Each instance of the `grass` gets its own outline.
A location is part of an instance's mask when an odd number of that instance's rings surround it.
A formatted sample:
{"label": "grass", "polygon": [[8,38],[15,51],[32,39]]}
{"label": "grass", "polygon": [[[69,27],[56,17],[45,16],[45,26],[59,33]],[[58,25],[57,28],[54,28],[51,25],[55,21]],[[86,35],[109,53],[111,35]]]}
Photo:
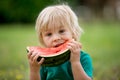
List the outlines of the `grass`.
{"label": "grass", "polygon": [[[1,63],[0,66],[0,80],[27,80],[28,78],[28,65],[26,53],[26,46],[31,45],[36,45],[37,41],[36,35],[34,30],[33,27],[34,26],[26,25],[1,25],[0,34],[0,45],[1,43],[0,50],[1,55],[0,58],[1,58],[0,63]],[[23,28],[25,27],[27,26],[27,28]]]}
{"label": "grass", "polygon": [[96,22],[94,23],[90,23],[85,25],[85,24],[83,25],[85,29],[85,33],[82,37],[81,39],[83,40],[81,40],[83,43],[83,48],[87,51],[89,52],[93,59],[94,71],[94,76],[95,80],[119,80],[120,78],[120,73],[119,68],[120,70],[120,65],[119,61],[120,57],[119,45],[120,39],[119,35],[120,33],[119,31],[120,27],[119,28],[120,24],[118,23],[107,23]]}
{"label": "grass", "polygon": [[[120,31],[119,33],[120,28],[120,24],[117,22],[110,22],[112,23],[106,22],[90,22],[88,23],[82,23],[81,25],[83,28],[85,32],[82,36],[80,41],[81,41],[83,45],[83,49],[91,55],[93,61],[94,71],[94,80],[119,80],[120,78],[120,65],[119,61],[120,57],[120,52],[119,48],[120,36],[119,37]],[[29,80],[29,67],[26,54],[26,46],[31,45],[39,45],[38,42],[36,34],[34,29],[34,25],[28,24],[30,25],[15,24],[11,24],[13,25],[0,25],[0,60],[0,80]]]}

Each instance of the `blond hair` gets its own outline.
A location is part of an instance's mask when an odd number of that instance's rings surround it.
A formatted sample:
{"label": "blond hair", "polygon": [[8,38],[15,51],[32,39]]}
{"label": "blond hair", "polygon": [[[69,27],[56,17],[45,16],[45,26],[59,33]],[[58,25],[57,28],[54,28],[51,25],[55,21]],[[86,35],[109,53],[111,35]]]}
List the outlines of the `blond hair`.
{"label": "blond hair", "polygon": [[52,6],[49,6],[42,10],[38,17],[36,21],[36,26],[35,26],[38,36],[40,43],[43,44],[42,33],[42,31],[49,29],[52,27],[53,27],[53,28],[62,26],[64,27],[68,27],[72,33],[73,34],[73,38],[78,41],[80,38],[81,34],[83,31],[81,27],[79,26],[78,19],[74,12],[72,10],[68,5],[56,5]]}

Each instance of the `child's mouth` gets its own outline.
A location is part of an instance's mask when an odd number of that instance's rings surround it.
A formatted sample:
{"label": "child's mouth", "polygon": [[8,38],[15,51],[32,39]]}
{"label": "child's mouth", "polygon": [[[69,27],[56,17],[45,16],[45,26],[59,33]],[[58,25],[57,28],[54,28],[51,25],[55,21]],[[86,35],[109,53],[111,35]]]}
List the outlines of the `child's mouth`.
{"label": "child's mouth", "polygon": [[59,43],[54,46],[54,47],[58,47],[62,45],[67,42],[69,41],[64,41],[66,42]]}
{"label": "child's mouth", "polygon": [[64,43],[61,43],[56,45],[53,47],[58,47]]}

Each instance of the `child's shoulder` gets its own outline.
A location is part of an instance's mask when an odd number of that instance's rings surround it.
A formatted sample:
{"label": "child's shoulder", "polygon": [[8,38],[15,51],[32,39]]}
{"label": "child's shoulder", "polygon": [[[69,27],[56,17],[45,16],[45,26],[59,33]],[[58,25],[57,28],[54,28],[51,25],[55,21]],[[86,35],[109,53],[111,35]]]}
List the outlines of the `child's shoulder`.
{"label": "child's shoulder", "polygon": [[84,61],[83,60],[85,61],[86,60],[91,60],[91,58],[89,54],[90,53],[88,53],[84,51],[79,52],[81,53],[80,57],[80,61]]}
{"label": "child's shoulder", "polygon": [[80,52],[82,56],[85,56],[90,55],[88,53],[82,50]]}

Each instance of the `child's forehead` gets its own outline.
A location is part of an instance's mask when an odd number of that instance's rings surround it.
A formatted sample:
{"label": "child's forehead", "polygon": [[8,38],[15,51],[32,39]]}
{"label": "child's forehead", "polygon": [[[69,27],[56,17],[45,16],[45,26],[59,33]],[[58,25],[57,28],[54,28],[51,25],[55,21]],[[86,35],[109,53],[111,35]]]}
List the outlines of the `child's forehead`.
{"label": "child's forehead", "polygon": [[65,28],[65,26],[48,26],[42,30],[43,32],[50,31],[59,30]]}
{"label": "child's forehead", "polygon": [[48,31],[49,30],[53,31],[51,30],[55,30],[63,28],[68,27],[67,21],[66,23],[64,20],[54,19],[55,20],[50,21],[52,20],[47,21],[49,22],[45,24],[47,25],[43,26],[43,30]]}

